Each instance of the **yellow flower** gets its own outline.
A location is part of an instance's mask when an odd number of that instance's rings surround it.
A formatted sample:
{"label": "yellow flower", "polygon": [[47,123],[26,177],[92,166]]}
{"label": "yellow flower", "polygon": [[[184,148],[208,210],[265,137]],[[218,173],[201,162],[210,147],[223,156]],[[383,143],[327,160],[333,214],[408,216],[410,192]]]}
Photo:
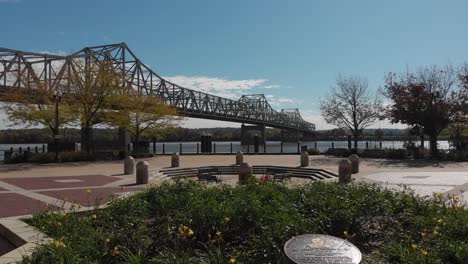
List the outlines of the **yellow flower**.
{"label": "yellow flower", "polygon": [[106,244],[110,243],[110,239],[108,237],[105,241]]}
{"label": "yellow flower", "polygon": [[60,226],[62,225],[61,222],[57,222],[57,225]]}
{"label": "yellow flower", "polygon": [[442,224],[443,222],[443,218],[442,220],[441,218],[437,220],[437,224]]}
{"label": "yellow flower", "polygon": [[95,215],[94,213],[91,217],[92,219],[96,219],[97,217],[96,213]]}
{"label": "yellow flower", "polygon": [[416,244],[412,244],[411,246],[413,250],[416,250],[417,249],[417,245]]}
{"label": "yellow flower", "polygon": [[455,197],[455,195],[453,194],[449,194],[448,197],[450,199],[454,199]]}
{"label": "yellow flower", "polygon": [[112,256],[116,256],[120,255],[120,252],[118,247],[117,246],[115,247],[111,250],[111,254]]}
{"label": "yellow flower", "polygon": [[432,193],[433,197],[437,197],[441,198],[442,197],[442,193],[438,192],[434,192]]}
{"label": "yellow flower", "polygon": [[190,229],[188,229],[187,234],[188,237],[190,237],[195,233]]}
{"label": "yellow flower", "polygon": [[230,218],[229,217],[225,217],[224,219],[224,223],[229,223],[230,222]]}
{"label": "yellow flower", "polygon": [[55,241],[55,247],[59,249],[65,248],[66,247],[63,241]]}
{"label": "yellow flower", "polygon": [[434,230],[433,233],[434,236],[436,236],[440,233],[436,230]]}
{"label": "yellow flower", "polygon": [[424,237],[426,236],[426,233],[425,232],[421,232],[421,236]]}
{"label": "yellow flower", "polygon": [[428,255],[428,252],[424,250],[421,250],[420,252],[421,256],[425,256],[424,257]]}
{"label": "yellow flower", "polygon": [[219,231],[215,233],[217,234],[216,235],[219,237],[221,237],[221,232]]}
{"label": "yellow flower", "polygon": [[185,239],[185,238],[193,236],[194,232],[189,228],[187,226],[181,225],[178,229],[178,234],[180,238]]}
{"label": "yellow flower", "polygon": [[346,230],[344,231],[343,232],[343,233],[346,238],[349,237],[349,234],[347,230]]}
{"label": "yellow flower", "polygon": [[232,264],[236,263],[236,259],[232,257],[231,257],[228,262],[230,264]]}

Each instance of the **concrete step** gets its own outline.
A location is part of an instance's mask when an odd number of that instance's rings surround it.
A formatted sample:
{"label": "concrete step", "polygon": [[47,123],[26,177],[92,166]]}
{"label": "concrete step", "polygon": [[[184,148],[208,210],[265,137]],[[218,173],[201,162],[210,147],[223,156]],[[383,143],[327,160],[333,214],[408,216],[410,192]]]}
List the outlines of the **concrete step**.
{"label": "concrete step", "polygon": [[[292,177],[299,178],[305,178],[313,180],[322,180],[337,177],[336,174],[327,170],[311,168],[293,167],[262,165],[258,166],[253,166],[253,174],[260,174],[265,173],[269,169],[280,169],[290,173]],[[238,166],[205,166],[207,167],[185,168],[169,168],[160,170],[159,173],[167,177],[176,177],[180,178],[195,177],[198,175],[198,169],[202,168],[217,167],[221,174],[222,175],[230,175],[238,173]]]}

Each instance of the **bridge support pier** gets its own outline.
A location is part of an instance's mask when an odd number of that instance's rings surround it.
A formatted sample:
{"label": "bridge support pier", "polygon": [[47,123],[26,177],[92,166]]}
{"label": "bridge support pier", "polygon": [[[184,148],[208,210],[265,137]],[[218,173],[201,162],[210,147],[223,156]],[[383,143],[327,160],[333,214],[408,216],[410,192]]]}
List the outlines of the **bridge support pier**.
{"label": "bridge support pier", "polygon": [[242,123],[241,130],[241,145],[252,145],[256,143],[260,145],[264,145],[266,142],[265,126],[263,125],[247,126],[243,124]]}
{"label": "bridge support pier", "polygon": [[298,131],[285,130],[281,130],[281,141],[284,142],[299,142],[303,141],[304,135],[302,132]]}
{"label": "bridge support pier", "polygon": [[93,131],[92,127],[83,127],[83,125],[80,132],[81,142],[81,152],[84,153],[92,153],[93,147]]}
{"label": "bridge support pier", "polygon": [[119,150],[124,152],[125,156],[128,156],[130,152],[129,146],[130,146],[131,141],[130,134],[127,129],[128,128],[120,127],[118,129],[118,142],[117,142]]}

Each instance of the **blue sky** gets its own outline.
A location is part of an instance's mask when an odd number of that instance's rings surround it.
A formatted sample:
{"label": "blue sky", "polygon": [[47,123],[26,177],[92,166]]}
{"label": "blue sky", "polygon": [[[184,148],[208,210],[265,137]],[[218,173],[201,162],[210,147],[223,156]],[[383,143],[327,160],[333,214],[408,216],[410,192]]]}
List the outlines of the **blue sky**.
{"label": "blue sky", "polygon": [[[319,128],[329,128],[319,116],[319,99],[324,97],[338,74],[349,75],[359,75],[368,79],[371,89],[377,89],[382,83],[385,72],[399,72],[427,64],[463,63],[468,56],[467,14],[468,1],[437,1],[433,0],[393,1],[360,0],[348,1],[264,0],[184,0],[159,1],[87,0],[74,1],[58,0],[0,0],[1,36],[0,47],[46,52],[70,53],[83,47],[111,43],[126,42],[142,61],[149,65],[159,74],[185,86],[231,97],[236,97],[243,93],[266,93],[276,109],[295,107],[300,108],[305,118],[315,123]],[[227,124],[208,121],[188,122],[187,126],[215,126]],[[388,127],[387,122],[378,122],[373,127]]]}

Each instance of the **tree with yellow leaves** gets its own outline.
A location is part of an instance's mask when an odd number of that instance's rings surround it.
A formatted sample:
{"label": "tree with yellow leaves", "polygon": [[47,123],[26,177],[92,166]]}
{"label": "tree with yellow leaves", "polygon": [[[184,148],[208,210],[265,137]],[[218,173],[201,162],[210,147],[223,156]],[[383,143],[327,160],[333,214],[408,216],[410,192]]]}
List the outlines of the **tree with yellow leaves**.
{"label": "tree with yellow leaves", "polygon": [[107,124],[127,129],[130,134],[134,137],[134,145],[138,148],[141,137],[155,137],[164,133],[174,126],[180,118],[178,117],[175,109],[166,104],[164,100],[154,96],[143,96],[137,91],[131,88],[128,88],[125,94],[114,97],[113,105],[116,111],[110,111],[106,113],[104,119]]}
{"label": "tree with yellow leaves", "polygon": [[74,68],[70,69],[74,72],[70,76],[70,78],[67,92],[70,96],[68,101],[69,105],[73,108],[80,120],[82,129],[82,138],[81,143],[84,148],[83,150],[89,155],[91,151],[92,135],[92,130],[93,126],[102,122],[105,115],[114,100],[122,93],[124,85],[124,81],[110,62],[102,62],[99,68],[88,67],[82,66],[83,70],[82,73]]}
{"label": "tree with yellow leaves", "polygon": [[70,106],[66,104],[58,104],[59,112],[58,124],[56,123],[55,94],[58,89],[49,88],[45,83],[37,81],[31,83],[29,88],[10,88],[2,97],[2,101],[6,102],[2,107],[6,114],[9,121],[15,126],[24,126],[28,127],[35,126],[44,126],[50,129],[52,135],[58,134],[57,128],[66,124],[72,123],[76,119]]}

